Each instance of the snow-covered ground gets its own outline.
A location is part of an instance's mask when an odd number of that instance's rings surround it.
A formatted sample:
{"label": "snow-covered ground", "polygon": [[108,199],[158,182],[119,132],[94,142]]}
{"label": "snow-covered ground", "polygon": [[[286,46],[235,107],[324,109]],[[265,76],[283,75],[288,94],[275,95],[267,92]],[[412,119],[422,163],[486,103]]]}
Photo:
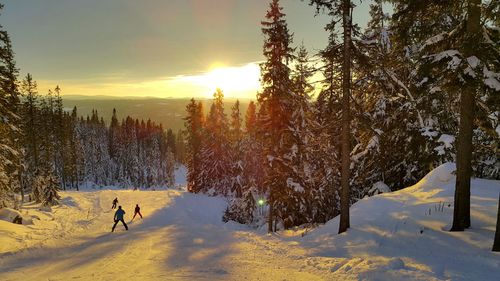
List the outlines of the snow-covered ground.
{"label": "snow-covered ground", "polygon": [[[226,203],[224,199],[191,194],[178,190],[145,191],[109,190],[74,192],[62,192],[62,205],[43,211],[32,205],[25,206],[20,212],[26,217],[33,217],[33,225],[16,225],[0,220],[0,280],[318,280],[500,280],[500,254],[491,252],[495,226],[500,181],[474,180],[472,187],[472,228],[463,233],[450,233],[454,186],[453,165],[447,164],[433,171],[415,186],[398,192],[385,194],[362,200],[351,208],[351,229],[346,233],[337,236],[338,218],[313,230],[298,229],[267,236],[264,229],[255,230],[233,223],[224,224],[221,219]],[[144,219],[136,219],[129,224],[130,230],[126,232],[119,223],[116,233],[110,233],[113,217],[110,207],[115,196],[127,212],[125,221],[130,222],[134,205],[139,202]]]}

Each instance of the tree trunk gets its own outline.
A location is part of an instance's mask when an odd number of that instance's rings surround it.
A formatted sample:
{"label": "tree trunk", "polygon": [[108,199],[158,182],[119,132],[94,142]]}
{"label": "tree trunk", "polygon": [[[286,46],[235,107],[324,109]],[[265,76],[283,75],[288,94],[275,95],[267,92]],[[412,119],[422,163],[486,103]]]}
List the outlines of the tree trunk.
{"label": "tree trunk", "polygon": [[497,219],[495,236],[492,251],[499,252],[500,252],[500,192],[499,195],[499,199],[497,215]]}
{"label": "tree trunk", "polygon": [[274,232],[273,229],[273,205],[272,192],[269,193],[271,193],[268,200],[269,204],[268,222],[268,233],[270,233]]}
{"label": "tree trunk", "polygon": [[343,93],[342,102],[342,134],[341,139],[342,143],[341,148],[341,208],[339,230],[339,234],[345,232],[350,226],[349,210],[350,204],[350,192],[349,188],[350,166],[350,94],[351,72],[350,68],[351,64],[350,52],[351,38],[351,25],[352,21],[351,16],[351,4],[350,0],[343,0],[342,8],[343,12],[343,27],[344,31],[343,50],[342,81],[342,89]]}
{"label": "tree trunk", "polygon": [[21,197],[21,206],[23,205],[24,201],[24,186],[22,178],[22,174],[20,172],[19,174],[19,182]]}
{"label": "tree trunk", "polygon": [[[467,86],[461,91],[460,104],[460,125],[457,143],[457,170],[456,185],[454,203],[454,210],[453,223],[451,231],[462,231],[466,228],[469,228],[471,224],[470,219],[470,181],[472,170],[471,164],[472,156],[472,149],[473,125],[475,105],[475,97],[476,87],[470,84],[471,82],[466,80]],[[481,12],[480,8],[481,0],[468,0],[467,30],[467,40],[464,52],[467,58],[474,53],[474,47],[478,44],[480,29],[480,20]]]}

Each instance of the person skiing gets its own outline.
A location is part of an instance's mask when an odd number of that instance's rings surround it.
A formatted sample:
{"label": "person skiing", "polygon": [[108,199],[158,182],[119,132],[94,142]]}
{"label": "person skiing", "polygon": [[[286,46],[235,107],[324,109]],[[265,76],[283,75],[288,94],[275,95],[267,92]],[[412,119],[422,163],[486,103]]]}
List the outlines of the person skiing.
{"label": "person skiing", "polygon": [[118,222],[121,221],[127,231],[128,229],[128,227],[124,220],[124,216],[125,212],[122,208],[122,206],[118,206],[118,210],[115,213],[114,218],[114,222],[115,222],[112,228],[112,232],[114,232],[114,230]]}
{"label": "person skiing", "polygon": [[115,198],[112,202],[112,209],[115,209],[117,205],[118,201],[118,200],[115,196]]}
{"label": "person skiing", "polygon": [[141,219],[143,218],[141,213],[140,212],[140,207],[138,205],[137,203],[134,211],[134,215],[132,219],[133,222],[133,219],[137,216],[135,215],[139,215]]}

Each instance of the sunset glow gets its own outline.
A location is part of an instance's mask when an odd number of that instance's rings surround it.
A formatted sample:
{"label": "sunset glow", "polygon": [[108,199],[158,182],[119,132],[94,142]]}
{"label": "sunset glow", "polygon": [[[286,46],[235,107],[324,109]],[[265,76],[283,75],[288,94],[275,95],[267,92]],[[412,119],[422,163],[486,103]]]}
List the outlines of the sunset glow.
{"label": "sunset glow", "polygon": [[[160,77],[155,79],[144,81],[122,81],[113,80],[103,83],[99,83],[76,81],[68,81],[60,85],[64,93],[70,93],[73,95],[92,95],[98,89],[99,95],[130,97],[136,96],[165,98],[174,97],[192,97],[211,98],[216,88],[223,89],[225,97],[254,99],[258,90],[260,89],[260,71],[258,63],[251,63],[240,66],[228,66],[218,63],[213,63],[206,71],[198,74],[180,75],[169,77]],[[44,95],[45,89],[51,89],[55,85],[60,84],[55,80],[39,80],[38,85]]]}
{"label": "sunset glow", "polygon": [[213,65],[211,70],[203,74],[191,76],[181,76],[174,78],[182,83],[186,83],[203,88],[206,97],[211,97],[215,89],[219,88],[223,90],[226,96],[231,97],[249,97],[255,94],[260,87],[260,69],[258,63],[250,63],[242,66],[232,67],[224,66],[218,63]]}

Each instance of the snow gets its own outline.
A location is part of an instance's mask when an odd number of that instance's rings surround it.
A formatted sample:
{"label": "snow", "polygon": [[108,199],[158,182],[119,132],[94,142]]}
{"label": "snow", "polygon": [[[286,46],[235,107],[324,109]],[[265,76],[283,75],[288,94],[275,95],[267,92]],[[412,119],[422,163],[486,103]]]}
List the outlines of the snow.
{"label": "snow", "polygon": [[[36,205],[25,205],[21,210],[22,215],[37,216],[32,225],[17,225],[0,220],[0,275],[3,280],[283,280],[498,280],[500,254],[491,252],[495,226],[500,181],[472,179],[471,200],[472,228],[464,232],[448,232],[452,222],[455,164],[446,164],[437,168],[412,187],[394,193],[386,193],[358,201],[351,209],[351,229],[338,236],[338,217],[314,229],[303,227],[268,235],[264,229],[253,229],[232,222],[224,224],[220,218],[227,205],[225,199],[193,194],[178,190],[144,191],[120,190],[103,190],[83,192],[62,192],[62,205],[53,207],[51,212],[39,209]],[[131,221],[128,232],[119,224],[115,233],[110,233],[113,216],[111,200],[116,196],[126,212],[125,221],[130,221],[134,204],[139,203],[144,219]]]}
{"label": "snow", "polygon": [[4,208],[0,209],[0,220],[3,220],[8,222],[12,222],[16,216],[21,216],[22,218],[22,214],[18,211],[8,208]]}
{"label": "snow", "polygon": [[303,186],[300,183],[294,182],[292,178],[288,178],[287,181],[287,186],[292,188],[295,192],[298,192],[303,193],[305,190]]}
{"label": "snow", "polygon": [[476,77],[476,72],[473,70],[480,64],[480,60],[475,56],[471,56],[466,59],[468,66],[464,69],[464,73],[474,78]]}
{"label": "snow", "polygon": [[436,54],[425,56],[426,57],[433,58],[433,62],[439,62],[444,59],[449,59],[447,67],[449,69],[454,70],[459,66],[462,61],[461,57],[460,59],[461,54],[459,51],[455,50],[445,50],[447,51],[443,51]]}
{"label": "snow", "polygon": [[433,86],[430,90],[429,92],[432,94],[439,92],[440,92],[442,91],[440,87],[438,86]]}
{"label": "snow", "polygon": [[427,47],[443,40],[446,34],[446,33],[443,32],[426,40],[420,49],[421,50],[422,50]]}
{"label": "snow", "polygon": [[374,183],[372,187],[368,192],[370,195],[374,195],[378,194],[391,192],[390,188],[384,182],[380,181],[375,183]]}
{"label": "snow", "polygon": [[451,135],[446,134],[442,134],[437,141],[443,144],[433,149],[438,152],[438,155],[444,155],[445,153],[445,149],[449,149],[453,147],[453,145],[452,145],[455,140],[455,137]]}
{"label": "snow", "polygon": [[480,64],[480,60],[475,56],[471,56],[466,59],[470,67],[474,69],[475,68]]}
{"label": "snow", "polygon": [[174,174],[175,183],[176,187],[185,187],[187,183],[187,169],[184,165],[180,165],[175,169]]}
{"label": "snow", "polygon": [[496,91],[500,91],[500,74],[489,70],[485,67],[483,69],[483,73],[485,78],[484,81],[485,85]]}
{"label": "snow", "polygon": [[422,130],[422,136],[425,136],[432,139],[438,135],[438,132],[434,131],[434,128],[431,126],[425,126]]}

